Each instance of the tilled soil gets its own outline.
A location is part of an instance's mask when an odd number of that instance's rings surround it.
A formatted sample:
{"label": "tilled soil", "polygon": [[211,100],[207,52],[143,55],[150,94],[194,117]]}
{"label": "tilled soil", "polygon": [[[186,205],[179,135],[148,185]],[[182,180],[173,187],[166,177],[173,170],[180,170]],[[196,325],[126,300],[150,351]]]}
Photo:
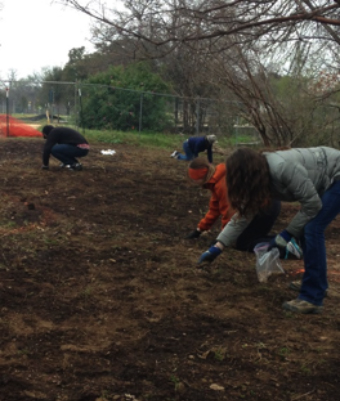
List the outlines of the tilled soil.
{"label": "tilled soil", "polygon": [[[301,277],[303,266],[302,261],[282,261],[286,274],[271,277],[267,283],[259,283],[256,275],[254,254],[227,250],[206,270],[197,269],[196,262],[219,232],[220,222],[207,234],[196,240],[184,240],[207,210],[210,195],[187,183],[185,163],[169,158],[169,151],[115,144],[115,156],[103,156],[100,152],[106,145],[93,145],[89,156],[83,159],[84,170],[80,172],[59,170],[57,161],[51,160],[50,171],[40,170],[43,141],[38,139],[24,140],[10,139],[0,141],[0,185],[2,200],[0,210],[1,251],[0,260],[0,400],[13,401],[44,400],[74,401],[137,400],[168,401],[172,400],[205,401],[215,400],[338,401],[340,386],[340,282],[340,219],[333,222],[326,232],[330,289],[322,315],[296,315],[282,310],[281,304],[297,295],[287,288],[291,280]],[[285,204],[274,230],[282,229],[297,210],[298,206]]]}

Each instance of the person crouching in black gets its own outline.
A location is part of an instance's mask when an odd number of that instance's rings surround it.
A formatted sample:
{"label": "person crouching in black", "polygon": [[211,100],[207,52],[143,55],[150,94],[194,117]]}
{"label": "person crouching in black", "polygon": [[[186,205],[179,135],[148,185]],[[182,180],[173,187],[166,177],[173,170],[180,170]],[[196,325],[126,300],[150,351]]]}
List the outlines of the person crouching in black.
{"label": "person crouching in black", "polygon": [[77,131],[67,127],[55,127],[51,125],[47,125],[43,127],[42,132],[43,136],[46,141],[43,151],[43,164],[42,169],[49,169],[49,159],[51,154],[57,159],[61,161],[60,167],[66,168],[73,171],[82,170],[82,166],[78,159],[79,158],[87,156],[89,149],[89,145],[86,139]]}

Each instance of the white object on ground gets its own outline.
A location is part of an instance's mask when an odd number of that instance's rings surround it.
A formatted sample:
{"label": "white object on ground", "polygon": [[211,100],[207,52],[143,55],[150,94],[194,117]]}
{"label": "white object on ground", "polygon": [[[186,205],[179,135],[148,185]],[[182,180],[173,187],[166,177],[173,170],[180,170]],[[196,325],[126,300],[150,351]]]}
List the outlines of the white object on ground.
{"label": "white object on ground", "polygon": [[111,149],[107,149],[109,150],[101,150],[101,153],[104,155],[112,155],[116,154],[116,151]]}

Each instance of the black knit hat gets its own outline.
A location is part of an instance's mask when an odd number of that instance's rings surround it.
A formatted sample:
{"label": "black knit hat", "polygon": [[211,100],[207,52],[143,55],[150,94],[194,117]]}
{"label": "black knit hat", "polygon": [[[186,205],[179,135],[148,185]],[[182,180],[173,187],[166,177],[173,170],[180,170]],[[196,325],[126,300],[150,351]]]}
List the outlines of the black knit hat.
{"label": "black knit hat", "polygon": [[47,136],[54,128],[54,126],[50,125],[45,125],[42,130],[42,133]]}

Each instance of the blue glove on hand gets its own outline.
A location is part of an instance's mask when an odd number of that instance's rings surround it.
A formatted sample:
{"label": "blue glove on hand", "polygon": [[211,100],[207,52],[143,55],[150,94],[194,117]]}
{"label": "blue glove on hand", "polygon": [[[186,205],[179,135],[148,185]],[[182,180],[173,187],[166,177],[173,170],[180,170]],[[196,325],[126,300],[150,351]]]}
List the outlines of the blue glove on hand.
{"label": "blue glove on hand", "polygon": [[281,234],[276,235],[270,242],[268,249],[268,251],[275,247],[280,248],[286,248],[288,242],[291,240],[292,236],[288,231],[284,230],[280,233]]}
{"label": "blue glove on hand", "polygon": [[211,246],[208,251],[204,252],[200,257],[198,261],[198,264],[200,264],[204,262],[211,262],[215,260],[222,252],[223,251],[219,248],[215,246]]}

